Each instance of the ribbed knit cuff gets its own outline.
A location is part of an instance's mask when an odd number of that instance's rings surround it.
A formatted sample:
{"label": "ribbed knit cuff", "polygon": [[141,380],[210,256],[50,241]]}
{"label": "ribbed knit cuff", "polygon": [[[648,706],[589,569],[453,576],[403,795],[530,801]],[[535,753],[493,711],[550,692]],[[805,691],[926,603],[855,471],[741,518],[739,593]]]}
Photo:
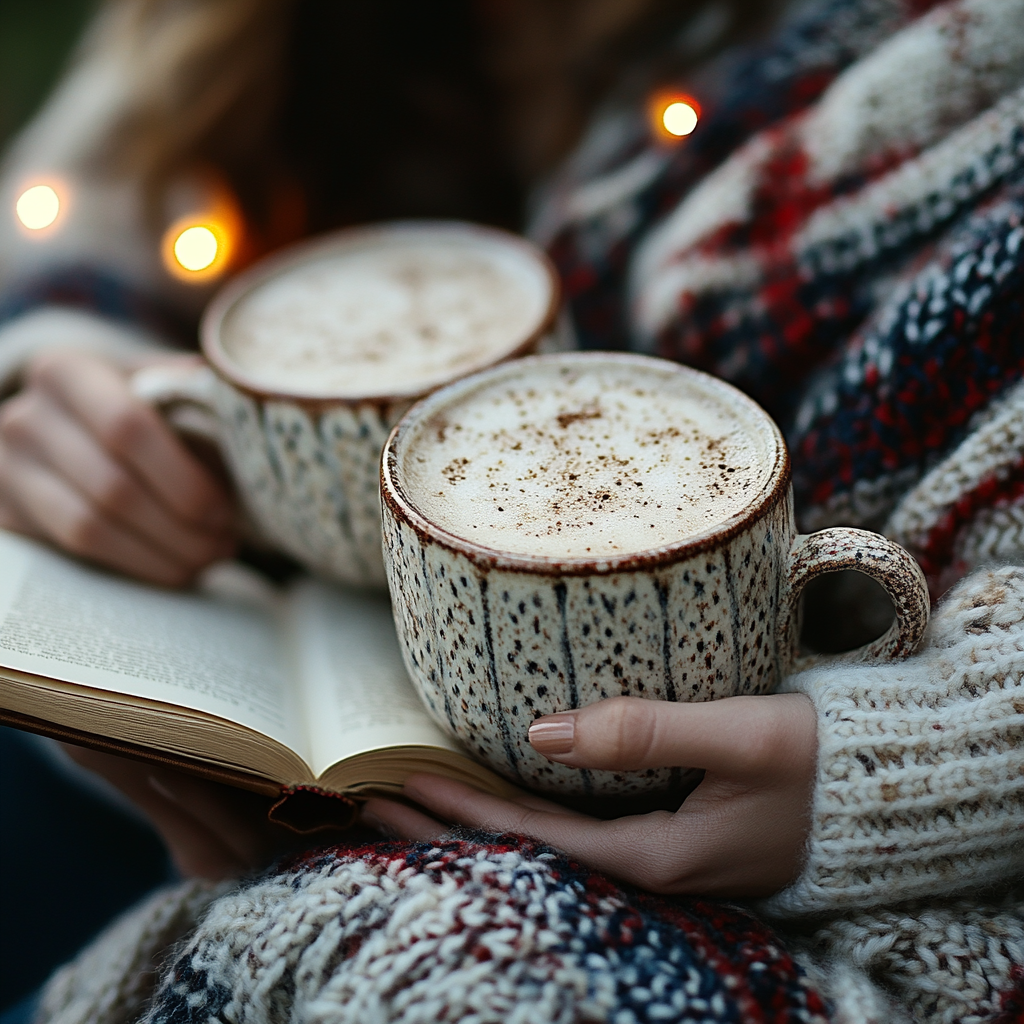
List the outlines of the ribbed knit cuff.
{"label": "ribbed knit cuff", "polygon": [[7,394],[16,387],[20,376],[29,361],[35,356],[48,349],[77,349],[119,360],[159,354],[164,351],[181,351],[164,347],[158,337],[139,328],[122,325],[97,314],[78,309],[51,306],[35,309],[0,326],[0,395]]}
{"label": "ribbed knit cuff", "polygon": [[838,664],[816,668],[788,679],[785,689],[809,695],[819,714],[819,757],[805,867],[797,882],[759,906],[767,916],[790,917],[828,913],[978,889],[1024,878],[1024,569],[1011,567],[978,572],[958,585],[935,614],[924,650],[906,662],[867,667]]}

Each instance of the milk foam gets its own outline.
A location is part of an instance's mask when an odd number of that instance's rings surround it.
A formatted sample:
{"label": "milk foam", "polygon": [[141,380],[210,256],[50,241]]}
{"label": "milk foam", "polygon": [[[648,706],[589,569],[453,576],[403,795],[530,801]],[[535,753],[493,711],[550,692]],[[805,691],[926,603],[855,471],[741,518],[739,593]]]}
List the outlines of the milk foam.
{"label": "milk foam", "polygon": [[244,295],[229,311],[222,325],[221,345],[228,358],[252,384],[280,392],[345,397],[372,397],[423,393],[468,372],[490,364],[521,344],[540,326],[550,301],[550,286],[545,269],[516,246],[477,232],[413,227],[371,234],[279,273]]}
{"label": "milk foam", "polygon": [[436,411],[407,434],[399,455],[402,488],[413,505],[429,520],[455,536],[511,554],[587,559],[637,553],[690,538],[732,518],[753,503],[770,481],[776,462],[776,443],[756,409],[732,403],[715,388],[652,361],[643,369],[610,360],[553,363],[545,360],[508,365],[456,401]]}

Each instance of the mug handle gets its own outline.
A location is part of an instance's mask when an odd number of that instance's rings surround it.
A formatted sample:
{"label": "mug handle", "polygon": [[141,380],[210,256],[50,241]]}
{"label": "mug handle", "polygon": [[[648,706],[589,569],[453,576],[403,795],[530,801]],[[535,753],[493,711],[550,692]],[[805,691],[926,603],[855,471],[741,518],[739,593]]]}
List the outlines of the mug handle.
{"label": "mug handle", "polygon": [[196,440],[221,452],[222,448],[222,436],[215,403],[216,378],[209,366],[199,364],[192,366],[152,366],[143,368],[133,373],[129,380],[129,386],[134,396],[155,408],[187,443]]}
{"label": "mug handle", "polygon": [[[788,588],[782,607],[780,650],[791,652],[791,671],[797,671],[828,660],[859,662],[876,662],[905,658],[914,653],[924,637],[930,615],[930,597],[924,574],[915,559],[899,545],[876,533],[853,528],[837,527],[795,538],[789,557]],[[797,656],[797,602],[806,584],[816,577],[841,570],[859,571],[877,581],[887,593],[895,608],[895,620],[886,633],[867,645],[839,655]]]}
{"label": "mug handle", "polygon": [[[221,424],[216,407],[216,376],[208,365],[198,364],[191,366],[166,366],[156,365],[138,370],[129,377],[129,388],[136,397],[153,407],[164,419],[189,451],[232,493],[238,494],[229,467]],[[244,511],[238,526],[247,537],[254,538],[257,534]]]}

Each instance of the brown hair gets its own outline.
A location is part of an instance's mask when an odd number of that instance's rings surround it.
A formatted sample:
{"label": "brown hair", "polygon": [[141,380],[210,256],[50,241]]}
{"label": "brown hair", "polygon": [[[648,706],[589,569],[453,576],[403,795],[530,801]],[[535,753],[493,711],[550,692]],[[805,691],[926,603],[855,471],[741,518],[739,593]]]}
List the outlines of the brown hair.
{"label": "brown hair", "polygon": [[[126,110],[102,148],[102,157],[122,172],[141,177],[155,192],[182,168],[206,163],[227,175],[249,213],[259,216],[260,195],[282,161],[281,140],[275,129],[287,102],[292,21],[304,0],[109,0],[86,49],[103,51],[104,58],[128,62],[129,89]],[[712,7],[723,12],[715,43],[760,26],[773,4],[767,0],[510,0],[475,0],[474,12],[482,23],[481,63],[493,89],[507,165],[523,181],[547,170],[572,146],[592,105],[639,53],[678,34],[681,24]],[[337,40],[340,62],[353,47],[387,47],[385,38]]]}
{"label": "brown hair", "polygon": [[128,94],[126,107],[110,138],[101,140],[101,156],[119,170],[153,183],[164,181],[182,167],[204,160],[230,171],[237,162],[258,153],[265,146],[267,130],[277,105],[284,53],[281,44],[292,4],[287,0],[110,0],[84,49],[127,64]]}

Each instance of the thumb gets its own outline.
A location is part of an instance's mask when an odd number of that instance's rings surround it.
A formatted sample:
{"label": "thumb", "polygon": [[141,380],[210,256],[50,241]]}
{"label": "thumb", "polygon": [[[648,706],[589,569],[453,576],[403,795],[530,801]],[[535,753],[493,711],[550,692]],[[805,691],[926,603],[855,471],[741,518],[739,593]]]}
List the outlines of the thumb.
{"label": "thumb", "polygon": [[737,696],[704,703],[674,703],[631,697],[615,697],[578,710],[537,718],[528,731],[531,746],[549,759],[575,767],[620,771],[670,767],[702,769],[737,777],[760,773],[786,755],[788,733],[806,729],[806,717],[814,714],[811,704],[801,695]]}

